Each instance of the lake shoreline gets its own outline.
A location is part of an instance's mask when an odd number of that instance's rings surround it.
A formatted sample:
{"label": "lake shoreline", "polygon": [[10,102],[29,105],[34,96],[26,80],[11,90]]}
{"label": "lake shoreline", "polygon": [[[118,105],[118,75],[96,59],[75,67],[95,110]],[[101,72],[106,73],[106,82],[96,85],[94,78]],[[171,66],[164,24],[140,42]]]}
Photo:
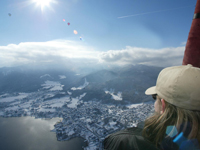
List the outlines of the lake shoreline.
{"label": "lake shoreline", "polygon": [[24,116],[26,117],[0,117],[0,130],[1,134],[0,139],[0,149],[4,149],[8,150],[17,149],[24,150],[28,149],[33,150],[37,149],[38,150],[48,150],[54,148],[52,149],[59,150],[72,150],[70,149],[78,150],[82,150],[86,145],[85,139],[81,137],[76,137],[71,139],[67,141],[58,141],[55,132],[51,132],[51,131],[56,123],[60,118],[45,119],[43,118],[37,118],[29,116]]}

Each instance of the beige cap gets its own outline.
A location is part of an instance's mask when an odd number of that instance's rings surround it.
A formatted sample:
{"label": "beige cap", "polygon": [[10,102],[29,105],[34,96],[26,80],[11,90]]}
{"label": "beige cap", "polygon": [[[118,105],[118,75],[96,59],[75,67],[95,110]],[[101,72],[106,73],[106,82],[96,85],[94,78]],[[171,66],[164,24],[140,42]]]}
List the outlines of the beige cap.
{"label": "beige cap", "polygon": [[150,95],[157,94],[168,102],[178,107],[190,110],[200,110],[200,68],[193,67],[193,66],[189,64],[189,65],[178,66],[170,67],[163,69],[159,74],[157,79],[156,86],[148,88],[145,92],[146,95]]}

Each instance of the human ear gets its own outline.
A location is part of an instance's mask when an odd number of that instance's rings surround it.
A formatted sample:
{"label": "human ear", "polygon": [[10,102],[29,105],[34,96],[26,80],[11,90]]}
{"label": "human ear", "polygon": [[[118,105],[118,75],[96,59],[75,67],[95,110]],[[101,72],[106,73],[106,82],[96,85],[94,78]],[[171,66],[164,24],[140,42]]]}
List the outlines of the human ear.
{"label": "human ear", "polygon": [[161,106],[162,104],[161,108],[161,112],[160,112],[162,115],[165,109],[166,103],[165,105],[165,100],[163,99],[161,99]]}

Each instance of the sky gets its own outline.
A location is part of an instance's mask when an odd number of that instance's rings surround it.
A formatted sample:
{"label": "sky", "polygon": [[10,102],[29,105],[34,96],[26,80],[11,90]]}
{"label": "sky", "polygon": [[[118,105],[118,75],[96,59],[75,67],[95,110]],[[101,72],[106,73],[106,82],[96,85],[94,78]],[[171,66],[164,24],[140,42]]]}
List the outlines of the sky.
{"label": "sky", "polygon": [[45,64],[50,64],[68,66],[105,66],[133,64],[141,64],[164,67],[177,65],[181,65],[188,36],[191,25],[195,7],[196,0],[0,0],[0,67],[11,67],[20,65]]}

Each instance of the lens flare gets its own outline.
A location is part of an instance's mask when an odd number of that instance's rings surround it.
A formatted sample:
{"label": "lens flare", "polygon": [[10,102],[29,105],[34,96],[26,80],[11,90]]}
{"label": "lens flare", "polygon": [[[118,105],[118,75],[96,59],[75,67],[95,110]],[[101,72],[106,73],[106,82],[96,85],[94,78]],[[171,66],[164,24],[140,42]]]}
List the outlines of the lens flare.
{"label": "lens flare", "polygon": [[74,32],[73,30],[74,34],[78,34],[78,33],[75,29]]}

